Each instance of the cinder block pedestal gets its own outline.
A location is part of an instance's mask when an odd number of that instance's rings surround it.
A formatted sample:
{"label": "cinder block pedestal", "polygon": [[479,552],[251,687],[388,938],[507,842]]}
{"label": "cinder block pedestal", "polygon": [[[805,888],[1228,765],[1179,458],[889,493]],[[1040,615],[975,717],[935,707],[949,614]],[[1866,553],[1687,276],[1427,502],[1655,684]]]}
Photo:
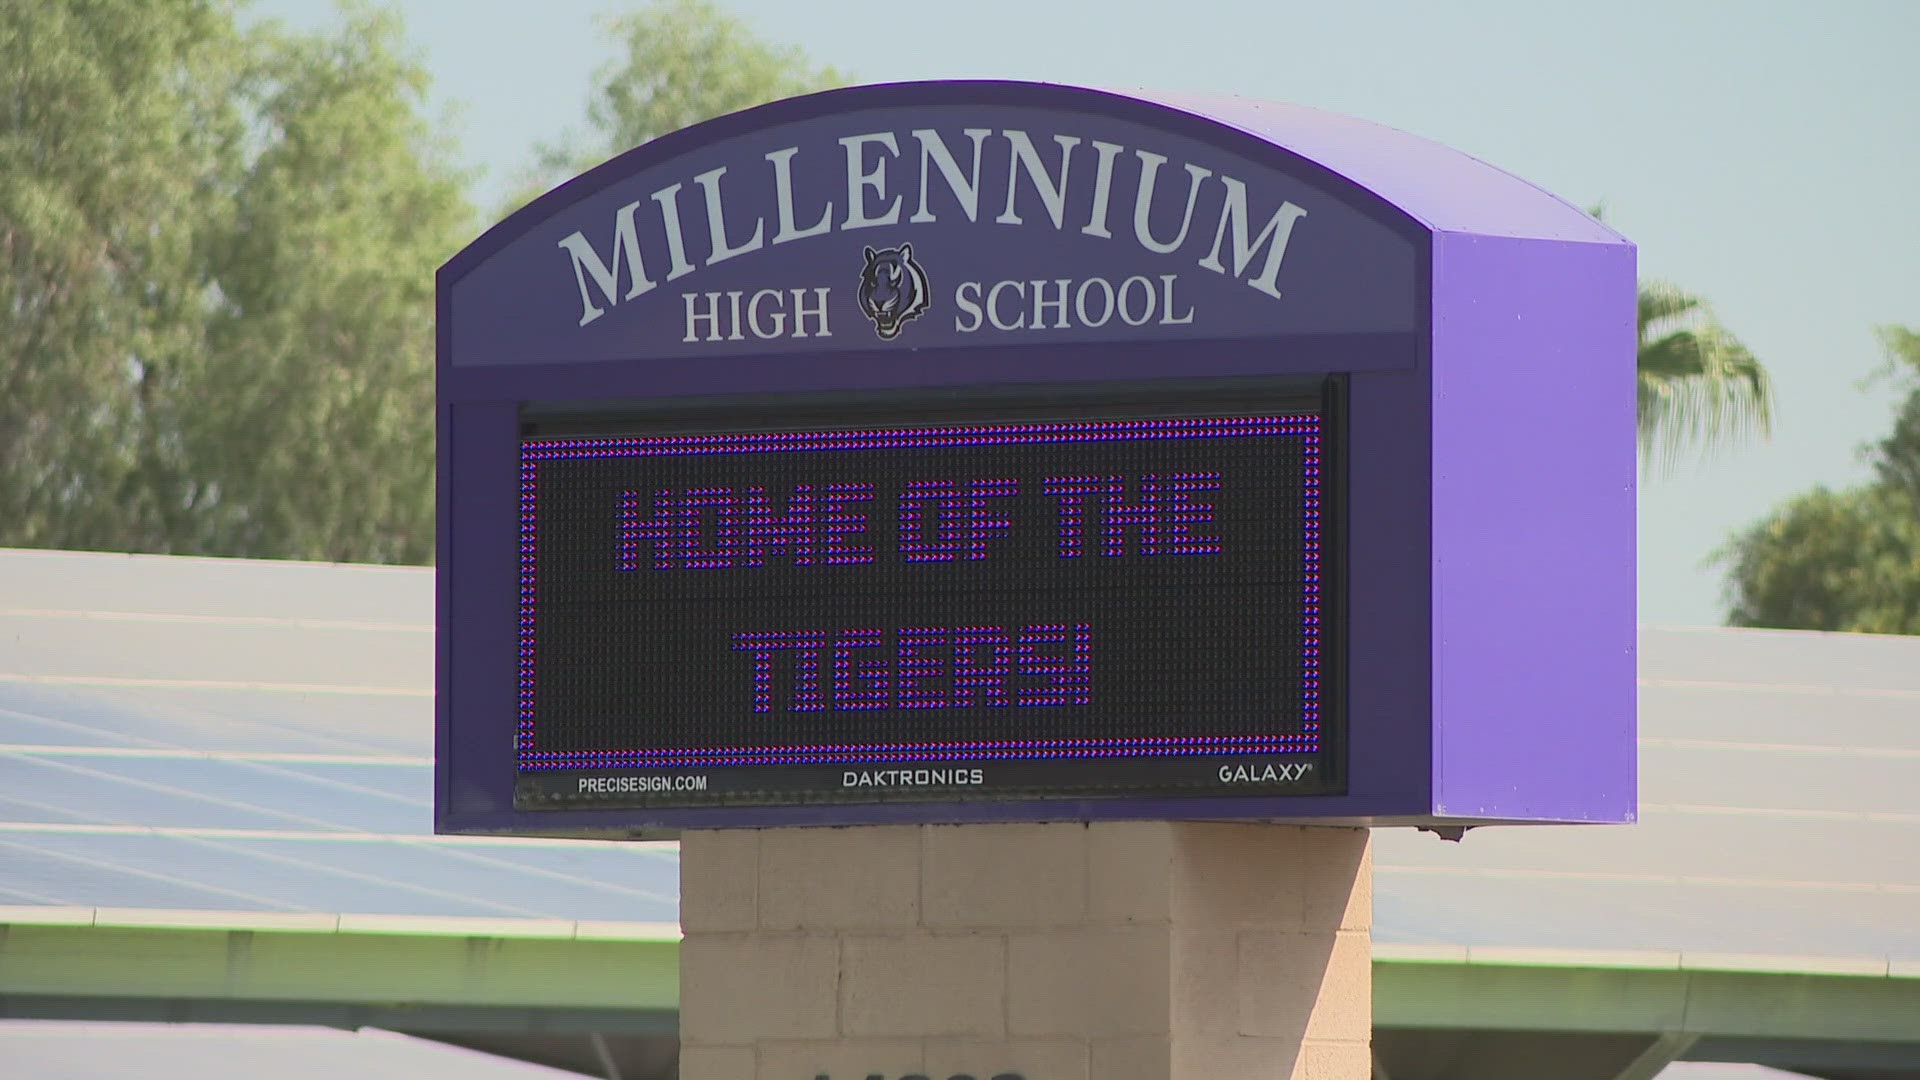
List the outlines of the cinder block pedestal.
{"label": "cinder block pedestal", "polygon": [[1017,1077],[1036,1080],[1367,1080],[1371,1064],[1371,859],[1365,829],[1150,822],[1140,823],[917,826],[687,832],[682,840],[681,1080],[884,1080]]}

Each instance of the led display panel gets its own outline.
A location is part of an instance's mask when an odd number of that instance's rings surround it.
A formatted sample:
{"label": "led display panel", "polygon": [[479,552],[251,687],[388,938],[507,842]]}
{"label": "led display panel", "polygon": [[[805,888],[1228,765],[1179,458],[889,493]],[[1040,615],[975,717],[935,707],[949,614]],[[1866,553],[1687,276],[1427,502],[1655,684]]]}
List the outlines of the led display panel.
{"label": "led display panel", "polygon": [[1319,411],[1248,410],[1214,415],[1124,415],[580,435],[529,435],[521,440],[518,807],[705,806],[823,802],[1316,794],[1341,791],[1334,693],[1332,442]]}

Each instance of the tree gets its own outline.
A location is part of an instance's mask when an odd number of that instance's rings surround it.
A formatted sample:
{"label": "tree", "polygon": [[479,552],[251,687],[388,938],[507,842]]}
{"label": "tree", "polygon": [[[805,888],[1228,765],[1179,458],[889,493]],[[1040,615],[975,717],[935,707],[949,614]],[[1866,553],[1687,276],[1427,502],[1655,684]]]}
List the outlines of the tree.
{"label": "tree", "polygon": [[427,85],[423,70],[400,52],[401,26],[396,17],[350,6],[341,34],[324,40],[267,29],[260,38],[256,63],[255,123],[283,135],[260,148],[218,236],[214,272],[227,301],[210,330],[215,354],[229,364],[225,377],[205,388],[204,422],[189,426],[185,451],[197,461],[214,462],[230,509],[220,522],[229,541],[247,548],[339,560],[430,563],[434,548],[434,272],[471,234],[475,223],[462,178],[447,163],[450,155],[417,107]]}
{"label": "tree", "polygon": [[[1680,453],[1705,452],[1742,441],[1751,434],[1770,435],[1773,391],[1766,371],[1744,344],[1726,330],[1704,298],[1658,279],[1643,279],[1638,285],[1636,427],[1644,460],[1670,466]],[[1595,205],[1588,212],[1604,221],[1604,206]]]}
{"label": "tree", "polygon": [[396,18],[353,3],[334,32],[295,35],[270,24],[246,30],[221,0],[46,0],[0,7],[0,88],[0,294],[12,316],[0,324],[0,544],[344,561],[430,561],[433,548],[432,273],[474,226],[463,185],[418,109],[425,76],[402,52]]}
{"label": "tree", "polygon": [[1637,426],[1642,448],[1651,460],[1670,462],[1680,453],[1707,450],[1740,441],[1752,434],[1768,435],[1771,427],[1772,391],[1767,371],[1745,346],[1723,327],[1703,299],[1672,284],[1654,279],[1639,284],[1637,327]]}
{"label": "tree", "polygon": [[199,363],[205,346],[203,309],[218,301],[198,267],[205,254],[200,218],[230,193],[244,126],[229,102],[242,76],[244,44],[229,20],[207,3],[110,0],[96,4],[0,4],[0,190],[0,478],[0,543],[23,546],[152,547],[168,510],[147,498],[152,464],[146,455],[162,437],[142,423],[166,384]]}
{"label": "tree", "polygon": [[1713,558],[1729,567],[1730,625],[1920,635],[1920,330],[1886,326],[1879,331],[1889,361],[1882,376],[1890,376],[1908,392],[1896,414],[1892,432],[1870,448],[1874,479],[1839,493],[1822,487],[1796,497],[1738,535]]}
{"label": "tree", "polygon": [[588,110],[589,136],[541,148],[532,176],[506,209],[514,209],[558,183],[620,153],[668,133],[714,117],[781,99],[845,85],[845,76],[831,68],[813,68],[800,49],[769,44],[709,0],[664,0],[646,7],[600,20],[609,37],[618,42],[618,54],[595,74]]}

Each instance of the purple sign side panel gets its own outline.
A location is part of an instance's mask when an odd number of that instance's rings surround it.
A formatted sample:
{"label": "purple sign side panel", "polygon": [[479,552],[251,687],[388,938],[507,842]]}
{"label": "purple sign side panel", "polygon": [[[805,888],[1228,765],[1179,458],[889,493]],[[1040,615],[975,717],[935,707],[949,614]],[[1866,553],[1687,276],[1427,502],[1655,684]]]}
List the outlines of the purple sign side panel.
{"label": "purple sign side panel", "polygon": [[1434,239],[1433,440],[1434,812],[1442,817],[1628,823],[1636,813],[1635,566],[1635,252],[1627,243],[1580,244],[1441,234]]}

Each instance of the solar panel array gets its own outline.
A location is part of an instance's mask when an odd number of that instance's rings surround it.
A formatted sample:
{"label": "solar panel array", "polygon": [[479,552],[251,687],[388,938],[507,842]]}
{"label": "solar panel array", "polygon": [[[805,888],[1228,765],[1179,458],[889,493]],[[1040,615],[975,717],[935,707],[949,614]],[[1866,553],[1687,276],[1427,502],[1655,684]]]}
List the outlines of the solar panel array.
{"label": "solar panel array", "polygon": [[[0,904],[677,922],[677,855],[673,844],[432,837],[432,573],[427,570],[0,551]],[[1920,959],[1920,639],[1752,631],[1646,628],[1641,635],[1642,822],[1634,826],[1482,829],[1455,845],[1403,829],[1376,835],[1375,939],[1380,944]]]}
{"label": "solar panel array", "polygon": [[1920,638],[1750,630],[1644,627],[1639,638],[1641,819],[1634,826],[1478,830],[1457,846],[1397,830],[1376,833],[1376,942],[1687,953],[1920,961]]}
{"label": "solar panel array", "polygon": [[0,904],[677,922],[677,855],[672,845],[432,836],[432,577],[424,571],[37,552],[0,553],[0,845]]}

